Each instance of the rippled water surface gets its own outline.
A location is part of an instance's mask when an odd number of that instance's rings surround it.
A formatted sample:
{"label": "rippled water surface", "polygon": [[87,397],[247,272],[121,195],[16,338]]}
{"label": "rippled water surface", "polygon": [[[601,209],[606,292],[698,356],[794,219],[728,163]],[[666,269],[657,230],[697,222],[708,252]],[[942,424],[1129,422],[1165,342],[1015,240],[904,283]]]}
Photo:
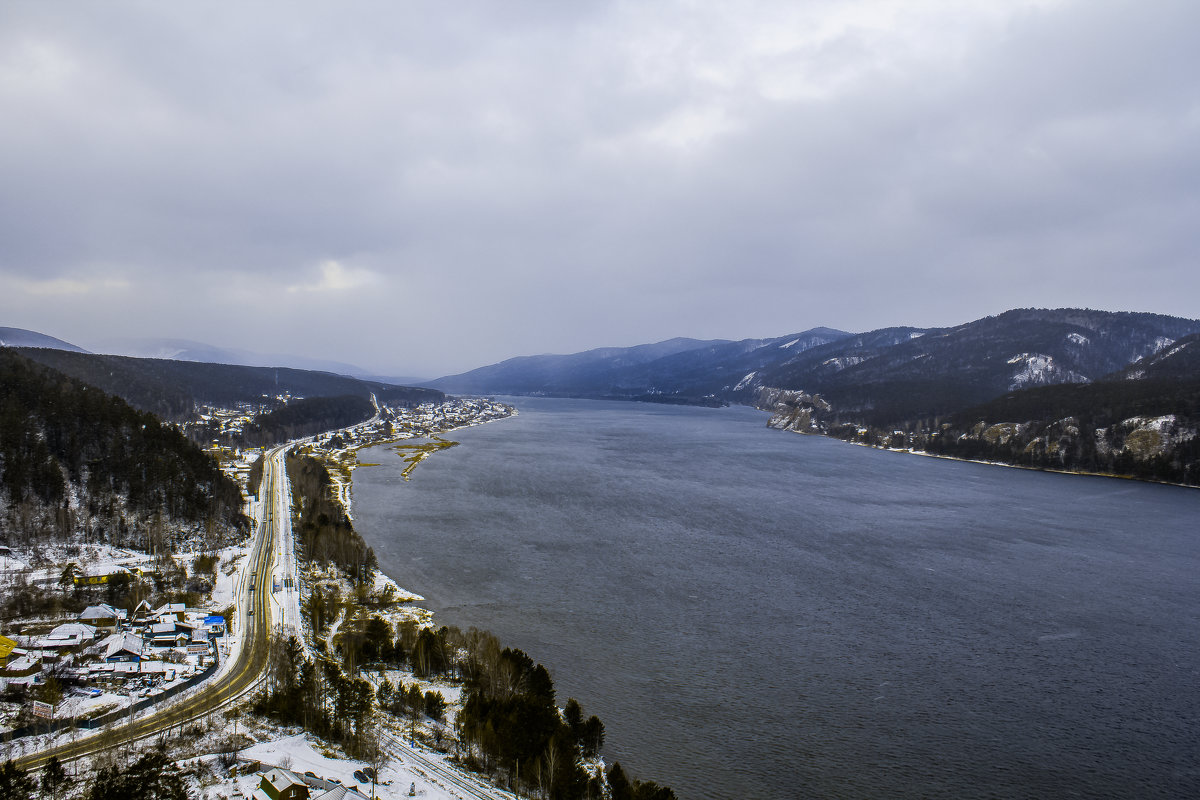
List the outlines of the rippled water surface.
{"label": "rippled water surface", "polygon": [[381,465],[354,472],[356,522],[390,576],[427,598],[440,623],[485,628],[548,665],[562,701],[574,696],[608,727],[607,755],[637,775],[674,786],[681,799],[827,797],[1200,797],[1200,545],[1200,492],[1106,479],[1053,475],[888,453],[766,429],[759,411],[521,398],[518,417],[450,434],[462,445],[435,454],[403,482],[399,457],[383,446],[362,456]]}

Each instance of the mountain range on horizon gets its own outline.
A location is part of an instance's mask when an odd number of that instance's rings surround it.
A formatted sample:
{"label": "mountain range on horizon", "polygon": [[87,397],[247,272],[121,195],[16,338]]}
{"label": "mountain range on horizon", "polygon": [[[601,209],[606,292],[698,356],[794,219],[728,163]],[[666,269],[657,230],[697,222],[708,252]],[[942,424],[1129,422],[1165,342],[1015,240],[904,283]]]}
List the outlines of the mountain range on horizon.
{"label": "mountain range on horizon", "polygon": [[[892,327],[856,333],[821,326],[766,339],[704,340],[681,337],[629,347],[601,347],[577,353],[522,356],[429,381],[380,378],[349,363],[295,358],[296,370],[348,376],[378,384],[421,385],[447,392],[645,400],[689,404],[755,403],[764,389],[818,393],[842,412],[876,424],[954,412],[1016,390],[1063,383],[1089,383],[1120,374],[1133,379],[1133,365],[1142,358],[1163,354],[1176,342],[1200,331],[1200,320],[1137,312],[1113,312],[1082,309],[1017,309],[947,328]],[[127,355],[140,359],[283,368],[291,357],[277,357],[175,339],[144,339],[126,343]],[[0,345],[84,352],[83,348],[35,331],[0,327]],[[1137,375],[1180,372],[1177,358],[1174,366],[1152,365]]]}
{"label": "mountain range on horizon", "polygon": [[51,336],[22,328],[2,327],[0,331],[0,346],[42,348],[150,359],[159,359],[256,367],[281,367],[342,375],[370,381],[400,385],[420,384],[424,379],[411,376],[385,376],[351,363],[284,353],[263,353],[243,348],[221,347],[194,340],[175,338],[118,338],[98,340],[90,350]]}
{"label": "mountain range on horizon", "polygon": [[1137,312],[1111,312],[1080,309],[1017,309],[948,328],[889,327],[857,334],[823,327],[766,339],[714,340],[675,339],[631,348],[602,348],[569,355],[524,356],[432,381],[428,385],[445,391],[707,403],[718,402],[751,403],[764,388],[818,392],[835,399],[848,409],[864,413],[938,413],[985,401],[1011,390],[1061,383],[1088,383],[1111,375],[1191,334],[1200,333],[1200,320]]}
{"label": "mountain range on horizon", "polygon": [[824,434],[867,444],[1047,468],[1119,474],[1196,484],[1200,477],[1200,320],[1148,313],[1063,309],[1017,309],[948,328],[893,327],[858,333],[820,327],[771,338],[734,341],[678,338],[630,347],[604,347],[573,354],[524,356],[424,383],[428,389],[415,389],[324,372],[90,354],[39,333],[0,328],[0,340],[29,345],[15,349],[22,355],[170,419],[189,414],[197,402],[248,402],[285,391],[294,397],[389,396],[406,403],[437,402],[443,392],[645,401],[689,405],[747,404],[771,412],[770,426],[798,432]]}

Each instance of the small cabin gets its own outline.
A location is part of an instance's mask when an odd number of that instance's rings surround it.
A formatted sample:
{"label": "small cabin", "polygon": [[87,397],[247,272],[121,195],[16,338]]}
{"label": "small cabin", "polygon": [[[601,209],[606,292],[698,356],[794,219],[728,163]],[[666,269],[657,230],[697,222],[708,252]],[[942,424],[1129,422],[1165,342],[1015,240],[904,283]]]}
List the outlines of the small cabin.
{"label": "small cabin", "polygon": [[48,651],[56,657],[60,654],[74,651],[92,643],[96,637],[96,629],[92,626],[79,623],[66,623],[56,627],[48,634],[37,641],[36,646],[44,651]]}
{"label": "small cabin", "polygon": [[139,636],[129,633],[110,636],[104,658],[106,663],[140,663],[144,646],[144,640]]}
{"label": "small cabin", "polygon": [[263,775],[258,789],[254,793],[255,800],[308,800],[310,793],[309,787],[301,777],[292,771],[280,768],[274,768]]}
{"label": "small cabin", "polygon": [[102,629],[115,629],[125,620],[127,615],[124,610],[117,609],[106,603],[90,606],[80,613],[79,619],[81,623],[93,626]]}

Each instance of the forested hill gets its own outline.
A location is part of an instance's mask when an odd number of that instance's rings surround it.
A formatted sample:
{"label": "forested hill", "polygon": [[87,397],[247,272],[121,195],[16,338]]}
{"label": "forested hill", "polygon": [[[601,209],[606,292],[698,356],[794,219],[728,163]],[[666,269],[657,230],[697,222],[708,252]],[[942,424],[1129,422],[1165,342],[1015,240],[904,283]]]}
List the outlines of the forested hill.
{"label": "forested hill", "polygon": [[368,420],[375,414],[376,408],[368,399],[353,395],[333,397],[318,397],[295,400],[268,413],[260,414],[243,431],[242,437],[245,444],[251,446],[265,446],[330,430],[348,427]]}
{"label": "forested hill", "polygon": [[739,400],[751,402],[759,387],[798,390],[819,395],[832,405],[838,418],[882,427],[953,414],[1013,391],[1040,386],[1097,381],[1139,359],[1164,351],[1178,340],[1200,332],[1200,321],[1147,313],[1109,312],[1078,309],[1020,309],[945,329],[886,329],[856,336],[806,351],[791,361],[760,371],[744,388]]}
{"label": "forested hill", "polygon": [[799,333],[767,339],[747,339],[738,341],[677,338],[640,346],[600,348],[570,355],[544,355],[520,357],[458,375],[439,378],[429,385],[451,391],[646,400],[709,404],[734,397],[744,376],[786,360],[808,349],[846,338],[851,334],[827,328],[815,328]]}
{"label": "forested hill", "polygon": [[18,348],[19,354],[124,399],[132,405],[166,419],[179,419],[191,413],[197,404],[232,406],[238,403],[259,403],[265,398],[285,394],[302,397],[352,395],[366,399],[373,393],[382,401],[394,405],[437,403],[445,399],[444,392],[432,389],[396,386],[328,373],[286,368],[255,367],[80,353],[49,349]]}
{"label": "forested hill", "polygon": [[26,545],[65,537],[85,529],[93,539],[142,548],[153,535],[170,536],[166,527],[205,530],[209,539],[228,539],[248,524],[241,513],[243,498],[236,484],[222,473],[212,459],[178,432],[148,413],[138,411],[120,399],[32,361],[11,350],[0,350],[0,505],[3,511],[1,534],[8,544]]}
{"label": "forested hill", "polygon": [[1200,321],[1157,314],[1070,309],[1017,309],[948,328],[890,327],[854,334],[824,327],[771,338],[707,342],[683,339],[631,348],[609,348],[565,356],[526,356],[431,382],[437,388],[460,391],[671,401],[755,403],[763,389],[800,391],[823,396],[847,420],[852,418],[875,425],[951,414],[1017,389],[1043,385],[1093,382],[1200,332]]}

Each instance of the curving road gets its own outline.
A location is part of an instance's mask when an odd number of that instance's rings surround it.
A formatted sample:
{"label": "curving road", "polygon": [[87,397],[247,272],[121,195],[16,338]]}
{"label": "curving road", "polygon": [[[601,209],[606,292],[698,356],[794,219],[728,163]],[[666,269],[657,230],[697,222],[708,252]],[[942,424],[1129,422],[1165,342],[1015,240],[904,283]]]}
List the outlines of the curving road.
{"label": "curving road", "polygon": [[240,649],[232,665],[227,665],[217,677],[201,685],[191,694],[127,722],[114,723],[76,740],[18,759],[16,764],[23,770],[37,770],[53,756],[64,762],[91,755],[103,750],[153,737],[168,729],[208,715],[243,698],[256,688],[263,678],[269,648],[273,603],[271,581],[279,541],[290,552],[290,514],[284,463],[290,443],[272,449],[264,456],[264,471],[259,497],[267,498],[246,567],[241,572],[237,586],[237,623],[244,632]]}

